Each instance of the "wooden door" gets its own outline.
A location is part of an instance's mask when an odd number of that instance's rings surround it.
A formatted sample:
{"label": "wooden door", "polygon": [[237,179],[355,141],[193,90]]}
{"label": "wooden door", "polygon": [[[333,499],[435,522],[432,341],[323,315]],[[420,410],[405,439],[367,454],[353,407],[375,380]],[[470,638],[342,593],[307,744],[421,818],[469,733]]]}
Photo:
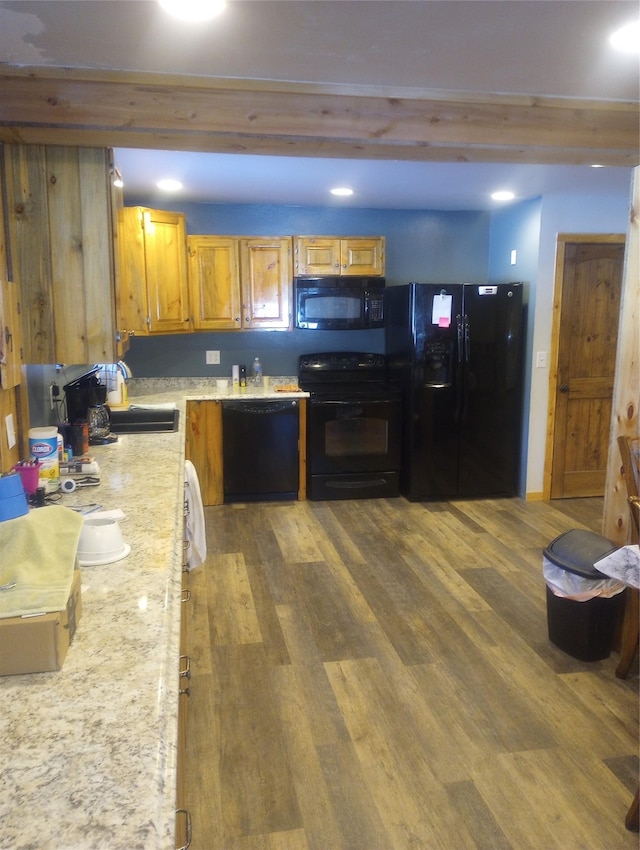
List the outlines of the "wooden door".
{"label": "wooden door", "polygon": [[556,283],[556,300],[559,310],[556,321],[557,355],[553,358],[557,364],[553,398],[550,394],[554,416],[550,498],[603,495],[606,476],[624,255],[624,237],[611,236],[589,241],[560,239],[561,278]]}
{"label": "wooden door", "polygon": [[329,237],[296,237],[294,249],[295,259],[295,269],[296,275],[340,275],[340,239]]}
{"label": "wooden door", "polygon": [[240,255],[242,298],[243,303],[242,318],[243,328],[270,329],[288,329],[291,325],[292,273],[291,239],[287,237],[281,238],[249,238],[240,240]]}
{"label": "wooden door", "polygon": [[187,275],[186,234],[186,223],[184,214],[175,212],[156,210],[143,210],[145,265],[149,311],[149,332],[154,333],[172,333],[188,331],[190,327]]}
{"label": "wooden door", "polygon": [[241,329],[241,307],[238,242],[236,237],[206,236],[188,236],[189,293],[194,330],[208,330]]}
{"label": "wooden door", "polygon": [[381,276],[384,274],[384,248],[385,242],[384,237],[368,238],[346,238],[341,241],[341,275]]}

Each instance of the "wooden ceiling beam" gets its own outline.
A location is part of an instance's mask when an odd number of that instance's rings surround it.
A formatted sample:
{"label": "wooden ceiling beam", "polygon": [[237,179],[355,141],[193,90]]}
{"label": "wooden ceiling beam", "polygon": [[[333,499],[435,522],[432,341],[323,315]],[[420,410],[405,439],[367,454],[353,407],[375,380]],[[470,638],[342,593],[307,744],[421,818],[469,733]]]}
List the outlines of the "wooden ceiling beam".
{"label": "wooden ceiling beam", "polygon": [[293,84],[156,75],[4,66],[0,72],[0,141],[30,144],[58,144],[277,155],[463,162],[497,162],[618,165],[637,166],[640,148],[638,103],[430,92]]}

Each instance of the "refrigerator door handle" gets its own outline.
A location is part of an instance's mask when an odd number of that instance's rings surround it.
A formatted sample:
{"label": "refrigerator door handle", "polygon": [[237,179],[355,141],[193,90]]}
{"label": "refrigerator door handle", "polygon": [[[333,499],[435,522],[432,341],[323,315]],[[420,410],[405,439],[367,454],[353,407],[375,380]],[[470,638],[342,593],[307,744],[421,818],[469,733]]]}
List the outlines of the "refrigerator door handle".
{"label": "refrigerator door handle", "polygon": [[465,354],[465,362],[470,363],[470,325],[468,315],[464,315],[464,332]]}

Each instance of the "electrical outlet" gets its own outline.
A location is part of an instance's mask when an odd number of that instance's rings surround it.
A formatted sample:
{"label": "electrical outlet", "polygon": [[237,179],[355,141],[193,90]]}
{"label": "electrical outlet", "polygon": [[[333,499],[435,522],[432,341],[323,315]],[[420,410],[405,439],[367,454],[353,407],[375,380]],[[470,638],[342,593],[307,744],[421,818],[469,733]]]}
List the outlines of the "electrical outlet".
{"label": "electrical outlet", "polygon": [[220,365],[220,350],[206,350],[206,365]]}
{"label": "electrical outlet", "polygon": [[548,363],[547,358],[547,351],[538,351],[536,357],[536,368],[546,368]]}

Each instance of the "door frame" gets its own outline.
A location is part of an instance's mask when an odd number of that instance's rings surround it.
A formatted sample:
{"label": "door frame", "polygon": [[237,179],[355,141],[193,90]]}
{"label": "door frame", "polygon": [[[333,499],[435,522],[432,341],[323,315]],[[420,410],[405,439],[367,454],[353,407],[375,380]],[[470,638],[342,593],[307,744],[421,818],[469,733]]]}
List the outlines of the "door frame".
{"label": "door frame", "polygon": [[549,500],[551,496],[553,453],[556,419],[556,401],[558,377],[558,363],[560,343],[559,339],[562,314],[562,303],[564,276],[565,253],[567,244],[585,243],[620,244],[626,243],[626,235],[617,233],[599,234],[573,233],[558,233],[556,243],[556,258],[555,269],[551,343],[550,347],[547,426],[542,500]]}

